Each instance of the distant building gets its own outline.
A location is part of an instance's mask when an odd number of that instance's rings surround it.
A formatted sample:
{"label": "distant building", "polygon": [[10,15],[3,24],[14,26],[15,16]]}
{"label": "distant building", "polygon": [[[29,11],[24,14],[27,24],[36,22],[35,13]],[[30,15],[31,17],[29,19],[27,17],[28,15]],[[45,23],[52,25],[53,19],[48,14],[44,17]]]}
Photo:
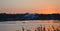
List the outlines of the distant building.
{"label": "distant building", "polygon": [[34,14],[27,14],[22,18],[28,20],[33,20],[38,18],[38,15]]}

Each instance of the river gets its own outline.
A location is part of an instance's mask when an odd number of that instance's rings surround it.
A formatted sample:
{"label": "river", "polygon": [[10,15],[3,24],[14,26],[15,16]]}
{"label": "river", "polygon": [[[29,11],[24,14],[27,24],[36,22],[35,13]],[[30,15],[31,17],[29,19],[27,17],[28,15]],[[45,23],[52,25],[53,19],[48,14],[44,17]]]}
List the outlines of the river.
{"label": "river", "polygon": [[48,31],[48,28],[50,28],[50,31],[52,31],[52,25],[53,27],[54,25],[55,29],[60,27],[60,21],[58,20],[27,20],[25,21],[12,21],[0,22],[0,31],[18,31],[16,30],[22,31],[22,27],[24,27],[24,31],[30,30],[33,31],[38,27],[42,27],[40,26],[47,28],[44,30]]}

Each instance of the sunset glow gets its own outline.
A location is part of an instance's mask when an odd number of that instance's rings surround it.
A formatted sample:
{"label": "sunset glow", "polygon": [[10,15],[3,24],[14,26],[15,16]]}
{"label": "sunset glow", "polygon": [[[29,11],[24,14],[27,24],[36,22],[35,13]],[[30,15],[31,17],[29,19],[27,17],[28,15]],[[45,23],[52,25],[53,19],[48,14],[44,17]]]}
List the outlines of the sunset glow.
{"label": "sunset glow", "polygon": [[0,0],[0,13],[9,13],[13,14],[18,13],[27,13],[25,12],[32,13],[45,14],[60,13],[60,11],[59,7],[60,9],[59,5],[60,5],[58,1],[60,0]]}

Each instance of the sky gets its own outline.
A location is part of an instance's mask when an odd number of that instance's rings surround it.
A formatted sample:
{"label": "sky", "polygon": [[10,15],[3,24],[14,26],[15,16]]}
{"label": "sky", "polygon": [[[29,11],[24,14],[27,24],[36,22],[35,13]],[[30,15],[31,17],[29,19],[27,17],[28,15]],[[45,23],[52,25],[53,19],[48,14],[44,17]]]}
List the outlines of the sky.
{"label": "sky", "polygon": [[49,14],[56,13],[60,13],[60,1],[59,3],[60,0],[0,0],[0,13],[6,13],[10,14],[23,13],[32,13],[45,14]]}

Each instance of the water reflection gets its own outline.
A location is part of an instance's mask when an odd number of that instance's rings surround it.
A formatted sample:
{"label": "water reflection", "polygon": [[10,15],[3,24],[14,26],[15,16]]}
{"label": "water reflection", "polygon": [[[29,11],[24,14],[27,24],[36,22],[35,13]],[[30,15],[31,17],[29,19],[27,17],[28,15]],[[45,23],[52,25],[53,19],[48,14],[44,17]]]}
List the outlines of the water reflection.
{"label": "water reflection", "polygon": [[0,22],[0,28],[1,26],[0,31],[60,31],[60,21],[58,20],[32,20],[34,21],[31,20],[29,21],[10,21],[4,22]]}

